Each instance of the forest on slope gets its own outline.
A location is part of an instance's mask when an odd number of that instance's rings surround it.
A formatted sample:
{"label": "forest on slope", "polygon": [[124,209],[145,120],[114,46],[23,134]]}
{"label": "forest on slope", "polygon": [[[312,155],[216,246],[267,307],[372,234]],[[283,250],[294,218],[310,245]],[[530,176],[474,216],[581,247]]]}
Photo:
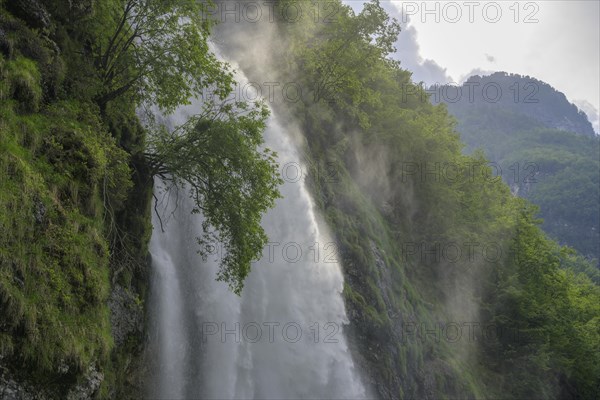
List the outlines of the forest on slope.
{"label": "forest on slope", "polygon": [[[142,155],[145,134],[135,114],[135,102],[126,95],[100,108],[97,97],[102,81],[90,48],[109,28],[109,11],[89,2],[35,1],[2,1],[0,6],[0,210],[0,389],[6,398],[110,398],[119,393],[124,397],[139,384],[135,372],[143,341],[143,302],[145,297],[147,244],[151,230],[149,217],[152,182]],[[119,10],[120,1],[106,6]]]}
{"label": "forest on slope", "polygon": [[[575,249],[590,259],[600,259],[600,213],[598,202],[600,195],[600,138],[595,135],[587,117],[566,99],[564,95],[546,84],[533,78],[503,73],[495,73],[485,77],[473,76],[460,87],[431,89],[439,102],[444,102],[458,122],[457,128],[469,154],[481,148],[495,168],[495,174],[502,177],[515,193],[540,207],[539,217],[543,219],[542,228],[554,239]],[[485,97],[483,88],[489,91],[490,95]],[[502,95],[496,95],[498,87]],[[474,95],[469,98],[469,91]]]}
{"label": "forest on slope", "polygon": [[[374,0],[357,16],[339,1],[319,2],[336,10],[329,21],[309,18],[289,24],[282,9],[307,2],[279,1],[275,6],[276,23],[216,27],[213,37],[227,44],[251,79],[297,83],[302,89],[300,99],[271,105],[290,124],[297,124],[304,133],[311,191],[337,242],[345,274],[344,295],[350,323],[348,328],[354,356],[377,398],[596,398],[600,384],[600,294],[597,284],[579,272],[589,266],[586,261],[546,237],[530,203],[512,195],[508,186],[494,178],[484,155],[464,155],[455,122],[444,106],[422,101],[423,89],[411,81],[410,73],[388,58],[399,29]],[[24,383],[41,398],[115,398],[139,397],[143,368],[143,312],[147,279],[147,242],[151,230],[152,176],[177,177],[172,184],[197,184],[197,207],[212,213],[212,224],[222,228],[233,255],[224,262],[221,279],[240,291],[254,255],[266,240],[257,222],[276,194],[273,159],[259,149],[266,116],[260,106],[246,105],[245,118],[236,118],[236,108],[214,125],[214,114],[189,121],[182,136],[174,137],[165,129],[142,126],[135,111],[142,103],[158,104],[168,112],[212,84],[226,97],[233,82],[229,68],[211,56],[207,43],[211,25],[192,17],[186,31],[195,47],[175,46],[168,34],[169,55],[185,53],[189,65],[160,58],[155,70],[143,70],[152,51],[164,51],[159,45],[143,49],[125,46],[118,54],[109,52],[139,20],[123,17],[129,5],[161,15],[172,30],[178,13],[199,11],[176,1],[103,1],[3,1],[0,5],[0,224],[0,377]],[[224,156],[258,175],[230,181],[226,163],[213,172],[188,163],[222,160]],[[210,140],[210,153],[189,151],[188,158],[178,158],[180,149],[203,150],[197,143]],[[208,176],[220,183],[215,187],[200,183]],[[220,201],[227,191],[234,194],[223,207]],[[249,181],[255,184],[250,191],[237,191]],[[256,53],[255,44],[269,42]]]}
{"label": "forest on slope", "polygon": [[[584,258],[550,240],[540,228],[536,207],[512,195],[509,186],[497,179],[484,154],[464,155],[456,124],[444,105],[431,105],[423,88],[411,81],[411,74],[388,57],[399,26],[388,18],[378,1],[369,2],[359,16],[337,1],[332,20],[305,18],[290,24],[283,10],[297,3],[281,1],[277,26],[216,27],[221,39],[254,82],[293,82],[301,88],[299,101],[284,99],[272,103],[280,115],[287,115],[289,124],[298,124],[305,135],[307,166],[314,196],[338,242],[346,280],[344,294],[350,318],[351,339],[357,359],[381,398],[595,398],[598,388],[596,351],[599,345],[598,286],[580,271],[594,269]],[[480,330],[471,337],[466,333],[469,326],[481,329],[493,327],[497,335],[487,336]],[[460,340],[444,340],[457,325],[462,328]],[[247,43],[259,42],[273,50],[258,53]]]}

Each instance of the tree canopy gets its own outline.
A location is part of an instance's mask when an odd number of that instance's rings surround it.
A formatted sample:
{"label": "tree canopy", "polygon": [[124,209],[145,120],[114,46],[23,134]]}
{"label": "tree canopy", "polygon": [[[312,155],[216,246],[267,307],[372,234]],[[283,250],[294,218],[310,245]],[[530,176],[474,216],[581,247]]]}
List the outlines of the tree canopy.
{"label": "tree canopy", "polygon": [[262,133],[269,113],[265,105],[234,102],[217,105],[208,102],[199,114],[194,116],[185,124],[172,131],[161,125],[149,139],[149,149],[147,153],[152,173],[162,179],[166,184],[188,189],[195,204],[194,213],[202,213],[205,219],[203,223],[204,235],[199,238],[201,253],[207,255],[206,247],[219,241],[226,251],[220,261],[221,268],[217,279],[227,282],[235,293],[241,293],[244,280],[250,270],[250,263],[259,257],[267,242],[267,238],[260,224],[262,214],[273,206],[275,198],[279,197],[278,186],[282,181],[278,176],[276,154],[268,149],[259,150],[263,143]]}
{"label": "tree canopy", "polygon": [[[206,88],[212,86],[216,93],[224,97],[230,91],[233,80],[232,74],[226,63],[219,61],[209,48],[208,39],[214,20],[207,17],[206,9],[212,2],[169,0],[119,0],[120,6],[116,8],[113,3],[99,4],[110,9],[100,15],[112,15],[113,31],[108,35],[101,36],[92,48],[102,84],[96,100],[102,105],[128,92],[136,97],[139,102],[158,106],[167,113],[174,111],[178,105],[189,104],[189,100]],[[107,21],[99,21],[103,29],[106,29]]]}
{"label": "tree canopy", "polygon": [[147,149],[145,153],[152,174],[162,179],[168,189],[188,189],[195,205],[194,212],[204,214],[203,236],[199,238],[200,252],[204,254],[208,243],[219,241],[225,250],[220,262],[221,268],[217,279],[227,282],[235,293],[240,293],[252,261],[260,257],[267,238],[260,224],[262,214],[272,206],[279,193],[277,188],[280,183],[274,153],[263,147],[262,136],[270,110],[263,104],[224,100],[230,95],[234,81],[233,72],[227,63],[219,60],[209,46],[208,38],[215,21],[208,17],[207,9],[213,2],[170,0],[120,0],[120,7],[111,9],[113,31],[94,44],[93,49],[97,69],[101,76],[102,85],[96,98],[101,108],[114,99],[126,94],[147,111],[157,106],[163,116],[168,116],[180,106],[190,104],[192,98],[200,98],[204,91],[210,91],[213,96],[183,125],[170,129],[151,115],[147,122]]}

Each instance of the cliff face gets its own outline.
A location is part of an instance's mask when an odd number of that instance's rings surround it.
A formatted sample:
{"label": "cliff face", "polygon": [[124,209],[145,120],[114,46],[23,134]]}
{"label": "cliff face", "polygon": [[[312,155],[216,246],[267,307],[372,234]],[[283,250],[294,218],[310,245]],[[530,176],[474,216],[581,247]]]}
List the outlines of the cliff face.
{"label": "cliff face", "polygon": [[481,112],[491,109],[503,109],[531,119],[546,128],[560,130],[574,133],[588,137],[595,137],[595,132],[585,113],[569,102],[565,95],[548,84],[533,77],[519,75],[502,72],[497,72],[490,75],[482,76],[476,75],[469,78],[463,85],[456,88],[449,87],[431,88],[430,92],[434,95],[430,99],[435,103],[444,102],[452,113],[470,110]]}
{"label": "cliff face", "polygon": [[[414,99],[402,100],[407,91],[422,97],[427,95],[410,81],[410,74],[386,58],[386,45],[370,39],[395,30],[373,1],[368,8],[373,12],[357,17],[340,6],[336,24],[314,26],[311,17],[298,24],[271,24],[278,47],[269,47],[260,24],[247,31],[231,51],[239,53],[240,66],[256,81],[269,81],[267,71],[304,89],[300,99],[275,105],[305,140],[306,178],[317,206],[332,232],[345,275],[344,298],[349,320],[349,343],[374,395],[383,398],[557,398],[592,398],[598,387],[598,319],[600,292],[585,276],[576,274],[588,265],[540,233],[528,202],[512,196],[506,184],[489,177],[488,161],[480,154],[466,156],[447,109]],[[0,396],[21,399],[141,398],[145,366],[143,350],[152,182],[143,154],[145,134],[135,114],[134,100],[124,96],[100,107],[97,98],[101,85],[91,46],[104,26],[92,23],[108,16],[104,5],[120,6],[120,2],[18,0],[0,3],[0,245]],[[486,114],[481,126],[525,127],[539,139],[560,144],[566,136],[555,128],[582,129],[583,134],[570,133],[576,146],[590,140],[581,118],[569,111],[566,123],[553,119],[553,112],[516,117],[510,111],[500,115]],[[527,337],[471,335],[473,325],[526,333]],[[502,252],[497,258],[481,251],[486,245]],[[440,170],[438,165],[455,166],[456,171]],[[472,166],[480,167],[482,174],[469,173]],[[319,96],[327,88],[328,102]],[[586,191],[585,178],[577,188]],[[530,185],[518,188],[535,193]],[[578,165],[589,171],[586,160]]]}
{"label": "cliff face", "polygon": [[[6,372],[6,376],[0,376],[0,395],[3,400],[41,400],[54,399],[56,395],[51,389],[47,391],[41,388],[37,385],[32,385],[23,381],[17,381],[11,377],[10,372]],[[90,366],[78,384],[72,386],[68,391],[65,398],[68,400],[84,400],[93,398],[98,392],[104,380],[104,375],[96,370],[94,366]]]}
{"label": "cliff face", "polygon": [[[442,96],[442,90],[435,91],[438,100],[444,101],[449,111],[458,120],[457,129],[466,145],[467,154],[481,148],[494,166],[496,176],[501,176],[516,195],[527,199],[539,206],[544,230],[554,239],[577,250],[586,257],[600,259],[600,217],[597,201],[599,196],[600,142],[586,116],[567,100],[564,94],[555,90],[549,85],[534,78],[504,73],[496,73],[485,77],[473,76],[458,91],[463,94],[459,101],[449,101],[457,92],[449,87],[446,94]],[[483,96],[486,87],[490,95]]]}
{"label": "cliff face", "polygon": [[24,0],[0,3],[0,207],[0,316],[0,397],[10,399],[81,399],[124,395],[139,388],[136,371],[143,341],[146,256],[146,243],[150,232],[149,205],[152,183],[145,173],[140,151],[144,134],[137,121],[133,104],[124,99],[119,104],[100,111],[94,101],[94,88],[98,83],[93,60],[86,48],[94,34],[80,24],[88,18],[99,18],[102,11],[91,1],[62,2]]}
{"label": "cliff face", "polygon": [[[383,43],[383,32],[393,31],[373,1],[366,13],[357,16],[340,6],[334,23],[329,24],[307,19],[294,23],[221,24],[225,47],[252,82],[292,82],[301,89],[300,99],[270,102],[290,126],[297,125],[304,146],[304,172],[316,204],[336,240],[337,253],[344,272],[344,297],[350,325],[345,328],[354,357],[376,398],[554,398],[565,384],[559,353],[576,358],[574,350],[554,345],[560,341],[575,342],[557,329],[556,315],[568,315],[558,309],[580,303],[566,298],[568,282],[558,265],[579,262],[545,238],[536,226],[530,205],[512,195],[508,186],[494,177],[483,154],[465,155],[454,122],[446,107],[429,103],[427,92],[411,81],[410,73],[381,56],[386,51],[373,45],[373,36]],[[565,326],[585,326],[589,316],[575,311]],[[499,120],[514,126],[540,123],[525,116]],[[595,381],[579,376],[579,394],[594,390]],[[516,337],[515,332],[524,332],[529,338]],[[498,329],[502,334],[490,335],[490,329]],[[587,136],[572,134],[585,141]],[[492,248],[498,251],[490,258]]]}

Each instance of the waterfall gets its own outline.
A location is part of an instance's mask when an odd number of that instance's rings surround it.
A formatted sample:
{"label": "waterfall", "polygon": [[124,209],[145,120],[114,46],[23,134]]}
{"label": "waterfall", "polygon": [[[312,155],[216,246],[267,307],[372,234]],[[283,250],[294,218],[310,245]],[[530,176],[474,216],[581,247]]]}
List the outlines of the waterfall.
{"label": "waterfall", "polygon": [[[278,163],[285,168],[285,183],[279,188],[283,196],[265,216],[262,224],[270,240],[261,260],[253,264],[241,296],[233,295],[224,283],[215,281],[221,249],[217,246],[205,262],[197,253],[198,245],[195,239],[201,232],[202,216],[190,215],[191,199],[184,193],[171,193],[162,199],[159,209],[164,227],[164,233],[157,215],[153,217],[154,229],[150,244],[152,259],[152,280],[150,298],[150,345],[152,378],[149,387],[149,397],[167,399],[190,398],[258,398],[262,399],[337,398],[365,398],[365,391],[352,360],[343,331],[347,320],[342,296],[343,278],[334,245],[328,236],[325,224],[319,220],[303,178],[299,152],[288,126],[283,126],[273,114],[265,132],[266,146],[278,153]],[[181,123],[197,104],[179,109],[170,122]],[[160,182],[155,183],[155,191],[160,198]]]}

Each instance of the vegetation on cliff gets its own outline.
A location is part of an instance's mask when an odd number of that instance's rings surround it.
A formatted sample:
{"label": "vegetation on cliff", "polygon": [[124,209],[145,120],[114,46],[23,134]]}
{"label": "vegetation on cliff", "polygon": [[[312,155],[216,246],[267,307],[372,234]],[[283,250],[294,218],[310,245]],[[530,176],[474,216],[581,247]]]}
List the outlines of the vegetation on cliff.
{"label": "vegetation on cliff", "polygon": [[67,396],[68,390],[85,380],[90,367],[105,375],[105,383],[98,393],[108,396],[109,390],[114,392],[117,377],[130,373],[125,364],[112,363],[117,357],[126,360],[140,350],[140,337],[133,336],[129,344],[116,349],[111,330],[111,316],[107,303],[113,284],[123,285],[140,303],[143,298],[146,246],[150,231],[148,220],[149,182],[139,157],[143,141],[143,132],[135,116],[135,105],[124,98],[117,107],[108,107],[102,113],[94,99],[94,87],[98,86],[97,71],[86,47],[97,36],[89,25],[79,23],[80,19],[92,19],[93,11],[83,2],[73,3],[70,8],[59,2],[47,2],[46,6],[33,2],[5,2],[1,5],[0,30],[0,166],[0,198],[2,233],[0,239],[1,264],[0,269],[0,358],[2,365],[12,375],[35,384],[40,394],[51,398]]}
{"label": "vegetation on cliff", "polygon": [[[206,40],[211,25],[197,16],[201,3],[111,0],[106,2],[49,0],[0,2],[0,225],[0,365],[16,377],[36,383],[48,397],[64,398],[75,384],[84,380],[90,365],[106,376],[97,397],[133,397],[139,383],[141,332],[131,332],[117,345],[108,300],[115,286],[124,287],[141,306],[145,297],[147,247],[153,175],[181,187],[187,184],[210,223],[230,245],[231,258],[225,257],[221,277],[239,292],[251,261],[267,240],[258,221],[277,195],[273,154],[260,148],[266,115],[261,104],[219,104],[216,114],[201,115],[177,131],[168,130],[156,119],[141,127],[135,108],[154,103],[168,113],[200,89],[216,86],[217,94],[226,98],[234,78],[229,68],[211,55]],[[274,106],[299,123],[306,137],[312,192],[337,241],[346,278],[344,291],[350,322],[350,343],[367,379],[383,398],[594,398],[598,393],[600,370],[600,290],[582,271],[590,269],[586,261],[547,238],[538,226],[535,207],[511,194],[509,187],[494,177],[483,154],[466,155],[446,106],[423,102],[424,90],[411,82],[410,72],[387,58],[399,26],[372,0],[358,16],[340,2],[327,2],[338,7],[330,22],[309,18],[293,23],[277,23],[278,57],[272,57],[277,74],[303,87],[301,100]],[[281,0],[275,7],[284,7],[291,1]]]}
{"label": "vegetation on cliff", "polygon": [[[351,340],[358,360],[383,398],[436,398],[594,398],[599,390],[597,349],[600,344],[599,287],[581,272],[595,268],[568,248],[562,248],[540,231],[536,208],[511,194],[509,187],[496,177],[483,154],[464,155],[454,119],[449,116],[445,106],[422,101],[428,95],[410,80],[410,73],[389,59],[391,37],[397,33],[397,24],[388,18],[377,1],[372,1],[356,16],[349,7],[336,2],[333,19],[305,18],[292,24],[282,18],[275,35],[284,44],[277,48],[276,75],[288,82],[296,82],[302,89],[302,101],[276,104],[276,108],[295,115],[306,137],[313,195],[337,238],[346,278],[344,294],[350,317]],[[250,70],[253,57],[246,59]],[[282,10],[288,2],[278,3]]]}
{"label": "vegetation on cliff", "polygon": [[[600,211],[598,205],[600,194],[600,138],[595,135],[587,117],[566,99],[564,95],[546,84],[533,78],[512,74],[496,73],[485,77],[474,76],[468,79],[467,83],[457,88],[443,88],[433,89],[438,101],[443,101],[458,122],[457,127],[469,153],[481,148],[494,167],[495,174],[502,177],[516,194],[529,200],[540,207],[540,216],[543,220],[542,229],[561,244],[571,246],[590,259],[600,260]],[[482,96],[483,87],[499,87],[502,94],[498,100]],[[447,101],[456,93],[463,93],[459,101]],[[469,100],[469,90],[474,95]]]}
{"label": "vegetation on cliff", "polygon": [[[43,2],[33,1],[0,2],[0,171],[0,199],[2,232],[0,238],[0,361],[9,374],[34,383],[41,393],[56,399],[70,396],[70,389],[84,381],[91,367],[105,376],[97,396],[139,396],[142,369],[139,357],[143,344],[143,326],[117,332],[124,315],[114,315],[121,309],[140,314],[147,285],[147,243],[152,229],[149,220],[154,176],[163,179],[169,188],[190,188],[198,210],[206,215],[205,234],[199,242],[221,241],[227,249],[218,278],[227,281],[235,292],[240,292],[252,260],[259,256],[267,240],[259,220],[278,195],[274,155],[261,147],[267,111],[261,104],[216,102],[173,132],[148,110],[155,106],[166,115],[209,87],[218,98],[226,99],[233,83],[232,71],[211,53],[207,40],[213,21],[204,17],[202,2],[135,0]],[[137,117],[141,109],[148,118],[144,127]]]}

